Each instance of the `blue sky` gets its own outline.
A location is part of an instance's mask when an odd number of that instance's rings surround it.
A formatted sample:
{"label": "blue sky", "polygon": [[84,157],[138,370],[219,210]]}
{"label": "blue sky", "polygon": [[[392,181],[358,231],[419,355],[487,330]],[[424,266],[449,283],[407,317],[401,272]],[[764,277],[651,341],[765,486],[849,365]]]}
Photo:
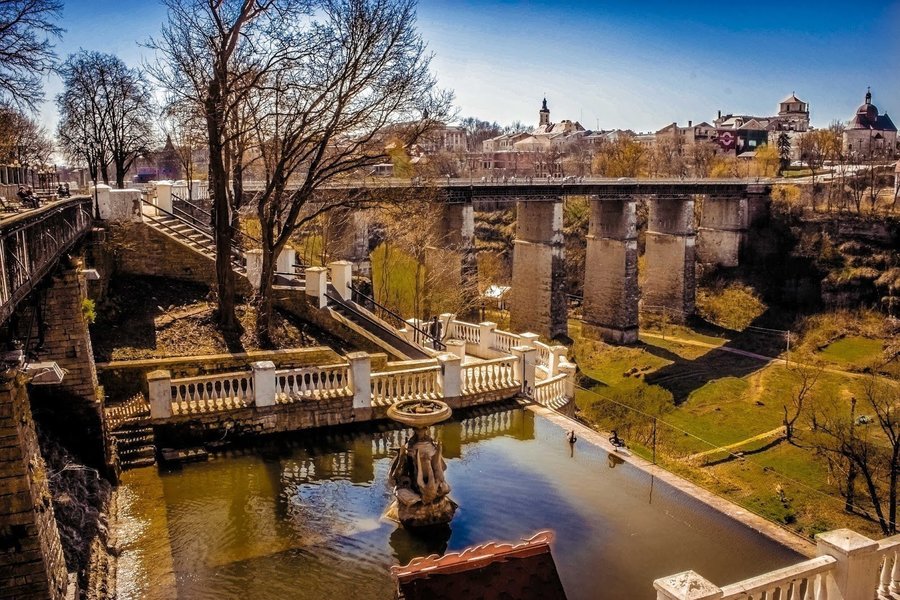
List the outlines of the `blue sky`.
{"label": "blue sky", "polygon": [[[865,94],[866,86],[872,86],[873,102],[900,122],[900,2],[752,2],[738,8],[731,2],[711,3],[644,0],[616,1],[419,0],[419,28],[435,56],[433,66],[442,86],[455,90],[459,114],[507,123],[516,120],[534,125],[542,96],[547,95],[552,120],[579,119],[587,128],[629,128],[639,131],[655,130],[674,121],[711,121],[718,111],[773,115],[779,100],[793,91],[811,105],[813,125],[824,126],[835,119],[848,120]],[[57,48],[61,57],[80,48],[116,53],[134,66],[149,52],[138,44],[158,31],[165,14],[160,4],[150,0],[67,0],[65,10],[66,34]],[[55,108],[49,102],[41,115],[48,127],[56,126]],[[59,81],[53,78],[47,84],[48,99],[60,91]]]}

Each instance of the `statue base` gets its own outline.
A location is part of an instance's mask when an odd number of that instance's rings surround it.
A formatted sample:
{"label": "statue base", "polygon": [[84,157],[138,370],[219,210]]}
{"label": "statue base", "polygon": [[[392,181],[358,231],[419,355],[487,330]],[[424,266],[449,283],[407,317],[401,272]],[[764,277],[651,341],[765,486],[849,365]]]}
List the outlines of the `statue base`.
{"label": "statue base", "polygon": [[408,505],[401,502],[395,498],[385,514],[386,517],[407,527],[426,527],[450,523],[458,507],[456,503],[446,495],[429,504],[418,502]]}

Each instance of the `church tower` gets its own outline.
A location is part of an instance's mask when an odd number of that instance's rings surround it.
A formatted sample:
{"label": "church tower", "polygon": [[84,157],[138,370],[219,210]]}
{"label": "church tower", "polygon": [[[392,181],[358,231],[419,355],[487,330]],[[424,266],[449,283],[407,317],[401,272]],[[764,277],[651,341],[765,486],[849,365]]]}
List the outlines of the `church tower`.
{"label": "church tower", "polygon": [[539,126],[544,127],[549,126],[550,122],[549,120],[550,112],[547,106],[547,101],[544,97],[541,110],[539,112]]}

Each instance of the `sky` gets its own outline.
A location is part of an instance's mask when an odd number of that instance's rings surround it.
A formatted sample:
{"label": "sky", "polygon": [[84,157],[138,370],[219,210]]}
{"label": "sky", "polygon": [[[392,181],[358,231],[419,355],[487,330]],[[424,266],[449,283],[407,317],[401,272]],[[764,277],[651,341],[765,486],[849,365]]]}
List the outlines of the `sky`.
{"label": "sky", "polygon": [[[718,112],[766,116],[777,113],[778,102],[792,92],[809,104],[813,126],[826,126],[835,119],[848,121],[871,85],[874,104],[900,124],[900,2],[757,1],[736,7],[734,2],[681,2],[646,0],[519,1],[515,0],[419,0],[418,27],[433,54],[432,68],[441,86],[455,91],[458,114],[506,124],[517,120],[536,126],[541,100],[546,96],[553,123],[564,119],[579,120],[587,129],[628,129],[653,132],[672,122],[712,121]],[[56,46],[61,58],[81,48],[115,53],[132,67],[153,56],[141,43],[158,32],[166,12],[157,0],[65,0],[64,37]],[[45,125],[53,132],[57,121],[55,105],[48,100],[40,114]],[[45,89],[50,100],[62,90],[58,78],[50,76]]]}

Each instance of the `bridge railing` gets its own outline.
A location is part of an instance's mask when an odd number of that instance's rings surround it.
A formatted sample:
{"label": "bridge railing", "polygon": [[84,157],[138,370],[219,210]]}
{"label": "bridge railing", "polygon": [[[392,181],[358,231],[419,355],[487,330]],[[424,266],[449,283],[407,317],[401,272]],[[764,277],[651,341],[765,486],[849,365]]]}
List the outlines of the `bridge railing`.
{"label": "bridge railing", "polygon": [[88,197],[77,197],[53,202],[43,207],[0,220],[0,324],[13,313],[17,304],[29,294],[35,284],[51,270],[58,260],[92,225],[92,200]]}

